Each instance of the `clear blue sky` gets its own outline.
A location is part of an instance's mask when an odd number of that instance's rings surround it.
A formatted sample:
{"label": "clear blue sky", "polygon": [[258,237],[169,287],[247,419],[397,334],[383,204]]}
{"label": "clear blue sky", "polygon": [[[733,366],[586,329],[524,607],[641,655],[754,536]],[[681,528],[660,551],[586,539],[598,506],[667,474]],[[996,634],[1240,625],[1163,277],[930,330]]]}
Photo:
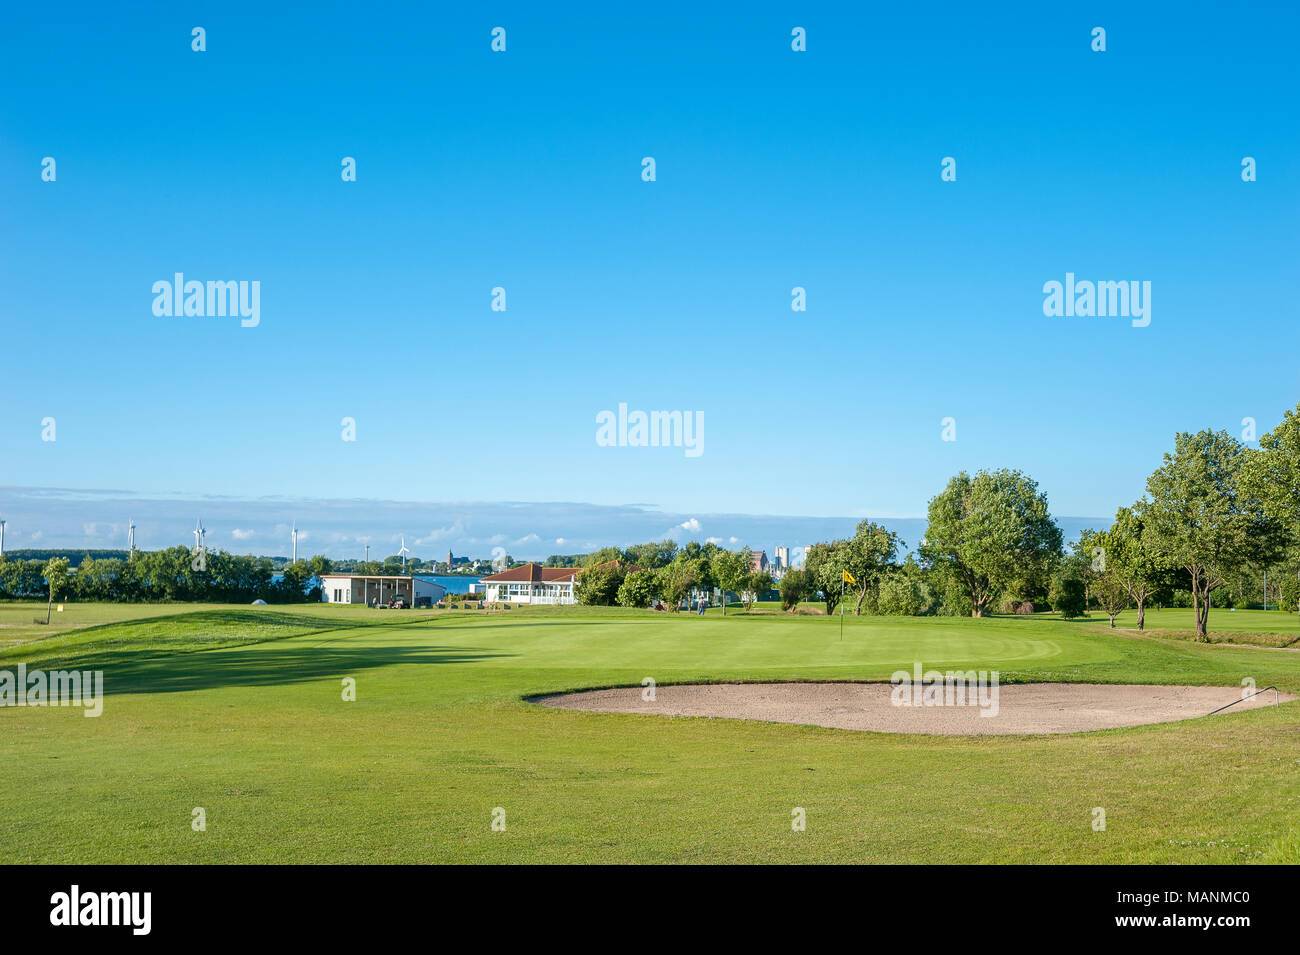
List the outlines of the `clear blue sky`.
{"label": "clear blue sky", "polygon": [[[3,324],[2,484],[156,494],[649,504],[681,513],[916,516],[956,470],[1012,465],[1037,478],[1057,514],[1107,515],[1133,500],[1179,429],[1269,427],[1297,400],[1296,302],[1300,171],[1295,39],[1300,17],[1286,5],[1027,4],[1020,7],[745,4],[723,13],[695,4],[550,9],[555,5],[298,4],[13,5],[0,38],[0,320]],[[151,284],[180,270],[193,279],[261,281],[261,323],[153,316]],[[1152,322],[1043,316],[1041,285],[1070,271],[1082,278],[1152,282]],[[705,452],[597,447],[595,415],[618,406],[705,412]],[[957,158],[958,182],[940,182],[941,157]],[[790,51],[791,27],[807,28],[808,52]],[[340,181],[341,157],[357,158],[358,182]],[[507,28],[507,53],[489,51],[492,27]],[[1241,157],[1257,158],[1258,182],[1241,182]],[[207,29],[207,53],[190,51],[191,27]],[[489,310],[492,287],[507,288],[508,311]],[[794,285],[807,288],[808,312],[790,311]],[[357,419],[357,442],[340,441],[341,417]],[[657,182],[641,182],[641,157],[656,157]],[[57,182],[40,181],[42,157],[56,157]],[[1090,50],[1092,27],[1107,28],[1107,52]],[[957,419],[957,442],[939,440],[943,417]],[[40,441],[43,417],[57,419],[57,442]]]}

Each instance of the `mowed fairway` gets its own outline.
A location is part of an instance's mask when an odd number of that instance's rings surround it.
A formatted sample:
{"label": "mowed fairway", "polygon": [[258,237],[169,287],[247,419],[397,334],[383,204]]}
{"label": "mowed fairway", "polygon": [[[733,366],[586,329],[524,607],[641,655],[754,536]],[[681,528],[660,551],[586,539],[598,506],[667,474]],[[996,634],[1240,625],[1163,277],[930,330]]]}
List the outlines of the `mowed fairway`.
{"label": "mowed fairway", "polygon": [[[33,638],[25,628],[0,629],[0,668],[102,669],[107,693],[101,718],[87,718],[76,708],[0,708],[0,842],[6,862],[961,862],[1300,862],[1300,703],[1163,725],[1050,737],[926,737],[866,733],[770,723],[589,713],[538,707],[526,695],[591,687],[718,680],[886,679],[897,669],[997,669],[1003,680],[1239,685],[1244,677],[1300,692],[1300,651],[1196,644],[1183,639],[1109,631],[1097,619],[1070,623],[1048,618],[847,618],[842,642],[837,618],[767,614],[698,616],[568,607],[490,614],[315,607],[88,607],[67,610],[94,627]],[[1300,632],[1294,615],[1243,612],[1230,621],[1248,632]],[[0,623],[30,624],[36,606],[0,607]],[[1157,625],[1181,630],[1189,612],[1166,611]],[[791,831],[793,808],[806,810],[806,832]],[[206,810],[206,832],[190,828],[195,807]],[[1106,809],[1106,831],[1093,831],[1094,806]],[[356,702],[341,699],[346,677],[356,679]],[[505,809],[505,831],[491,829],[495,807]],[[1211,629],[1231,615],[1215,611]]]}

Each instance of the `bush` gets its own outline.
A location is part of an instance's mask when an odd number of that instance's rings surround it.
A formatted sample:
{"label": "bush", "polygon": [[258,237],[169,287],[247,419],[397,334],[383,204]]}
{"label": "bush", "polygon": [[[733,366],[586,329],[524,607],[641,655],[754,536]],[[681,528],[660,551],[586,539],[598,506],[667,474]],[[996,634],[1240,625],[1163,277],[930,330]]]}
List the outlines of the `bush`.
{"label": "bush", "polygon": [[969,617],[973,609],[971,597],[964,587],[957,580],[950,580],[947,584],[937,610],[939,615],[948,616],[960,616]]}
{"label": "bush", "polygon": [[657,590],[655,576],[650,570],[638,570],[630,573],[624,579],[617,592],[617,600],[620,606],[635,608],[643,608],[649,606],[651,601],[656,595]]}
{"label": "bush", "polygon": [[1075,576],[1057,575],[1052,581],[1049,597],[1052,608],[1067,619],[1081,617],[1087,615],[1085,582]]}
{"label": "bush", "polygon": [[1035,613],[1035,608],[1032,602],[1026,601],[1019,604],[1015,609],[1015,614],[1028,615]]}
{"label": "bush", "polygon": [[583,605],[611,606],[615,603],[619,590],[625,580],[625,572],[618,563],[610,563],[588,567],[577,573],[575,589],[578,602]]}
{"label": "bush", "polygon": [[879,586],[877,609],[880,614],[887,615],[918,616],[923,612],[925,604],[924,596],[918,583],[905,575],[895,573],[886,576]]}
{"label": "bush", "polygon": [[783,609],[789,611],[796,609],[801,601],[810,596],[812,589],[812,580],[805,570],[798,569],[791,569],[786,571],[780,582],[779,591]]}

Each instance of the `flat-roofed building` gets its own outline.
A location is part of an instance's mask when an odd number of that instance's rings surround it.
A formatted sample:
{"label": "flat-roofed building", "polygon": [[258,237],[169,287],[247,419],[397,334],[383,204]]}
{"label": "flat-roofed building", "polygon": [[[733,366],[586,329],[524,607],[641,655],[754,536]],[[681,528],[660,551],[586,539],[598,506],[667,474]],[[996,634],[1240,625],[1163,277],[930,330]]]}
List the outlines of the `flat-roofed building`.
{"label": "flat-roofed building", "polygon": [[321,574],[322,602],[368,605],[386,605],[400,595],[409,606],[428,606],[443,600],[447,592],[447,588],[433,581],[412,575]]}

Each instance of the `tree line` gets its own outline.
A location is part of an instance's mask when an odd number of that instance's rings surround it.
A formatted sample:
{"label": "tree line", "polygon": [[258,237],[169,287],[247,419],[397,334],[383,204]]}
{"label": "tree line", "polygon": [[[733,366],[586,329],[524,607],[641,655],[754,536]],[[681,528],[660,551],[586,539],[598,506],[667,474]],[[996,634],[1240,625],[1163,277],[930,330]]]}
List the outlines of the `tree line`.
{"label": "tree line", "polygon": [[0,597],[12,599],[65,599],[118,602],[184,601],[238,603],[261,599],[273,604],[320,601],[319,577],[333,569],[329,559],[319,555],[285,565],[278,580],[270,558],[208,550],[198,562],[190,548],[178,546],[156,551],[137,551],[126,558],[84,556],[74,570],[66,556],[47,560],[0,557]]}
{"label": "tree line", "polygon": [[[1085,530],[1067,552],[1045,497],[1032,479],[1017,470],[1005,469],[956,474],[927,507],[928,526],[915,554],[897,561],[903,542],[881,526],[863,520],[852,538],[813,545],[804,563],[813,585],[823,595],[829,612],[838,604],[843,571],[857,582],[846,586],[856,613],[984,615],[995,610],[1026,613],[1049,608],[1075,618],[1095,607],[1107,613],[1112,627],[1119,612],[1136,607],[1138,630],[1144,626],[1146,607],[1154,604],[1192,607],[1197,639],[1207,640],[1210,607],[1249,606],[1257,594],[1266,605],[1271,591],[1280,608],[1296,609],[1300,585],[1300,405],[1253,448],[1223,430],[1176,434],[1174,448],[1146,481],[1145,494],[1130,506],[1120,507],[1107,530]],[[1271,589],[1262,583],[1271,574]]]}
{"label": "tree line", "polygon": [[[926,534],[912,553],[895,533],[868,519],[858,524],[852,537],[813,544],[800,568],[786,571],[779,583],[782,606],[793,611],[802,601],[820,599],[831,614],[844,599],[855,614],[984,616],[992,612],[1027,613],[1049,609],[1074,618],[1100,608],[1113,624],[1119,612],[1136,607],[1138,630],[1143,628],[1147,606],[1191,606],[1198,640],[1207,640],[1210,607],[1251,606],[1256,597],[1294,611],[1300,599],[1300,414],[1299,405],[1253,447],[1224,431],[1179,432],[1137,501],[1119,510],[1106,530],[1086,530],[1068,548],[1037,483],[1017,469],[998,469],[956,474],[928,504]],[[727,551],[712,544],[679,546],[670,540],[622,549],[608,548],[586,556],[578,581],[579,602],[643,607],[661,599],[673,609],[693,590],[719,588],[752,597],[771,588],[771,578],[752,572],[749,550]]]}
{"label": "tree line", "polygon": [[722,612],[726,613],[726,594],[732,591],[747,607],[774,586],[771,573],[753,570],[751,550],[726,550],[711,542],[690,542],[679,546],[673,539],[634,545],[625,549],[608,547],[585,556],[576,579],[575,593],[578,602],[587,605],[618,605],[630,607],[648,607],[660,602],[673,612],[696,591],[710,593],[716,588],[724,593]]}

